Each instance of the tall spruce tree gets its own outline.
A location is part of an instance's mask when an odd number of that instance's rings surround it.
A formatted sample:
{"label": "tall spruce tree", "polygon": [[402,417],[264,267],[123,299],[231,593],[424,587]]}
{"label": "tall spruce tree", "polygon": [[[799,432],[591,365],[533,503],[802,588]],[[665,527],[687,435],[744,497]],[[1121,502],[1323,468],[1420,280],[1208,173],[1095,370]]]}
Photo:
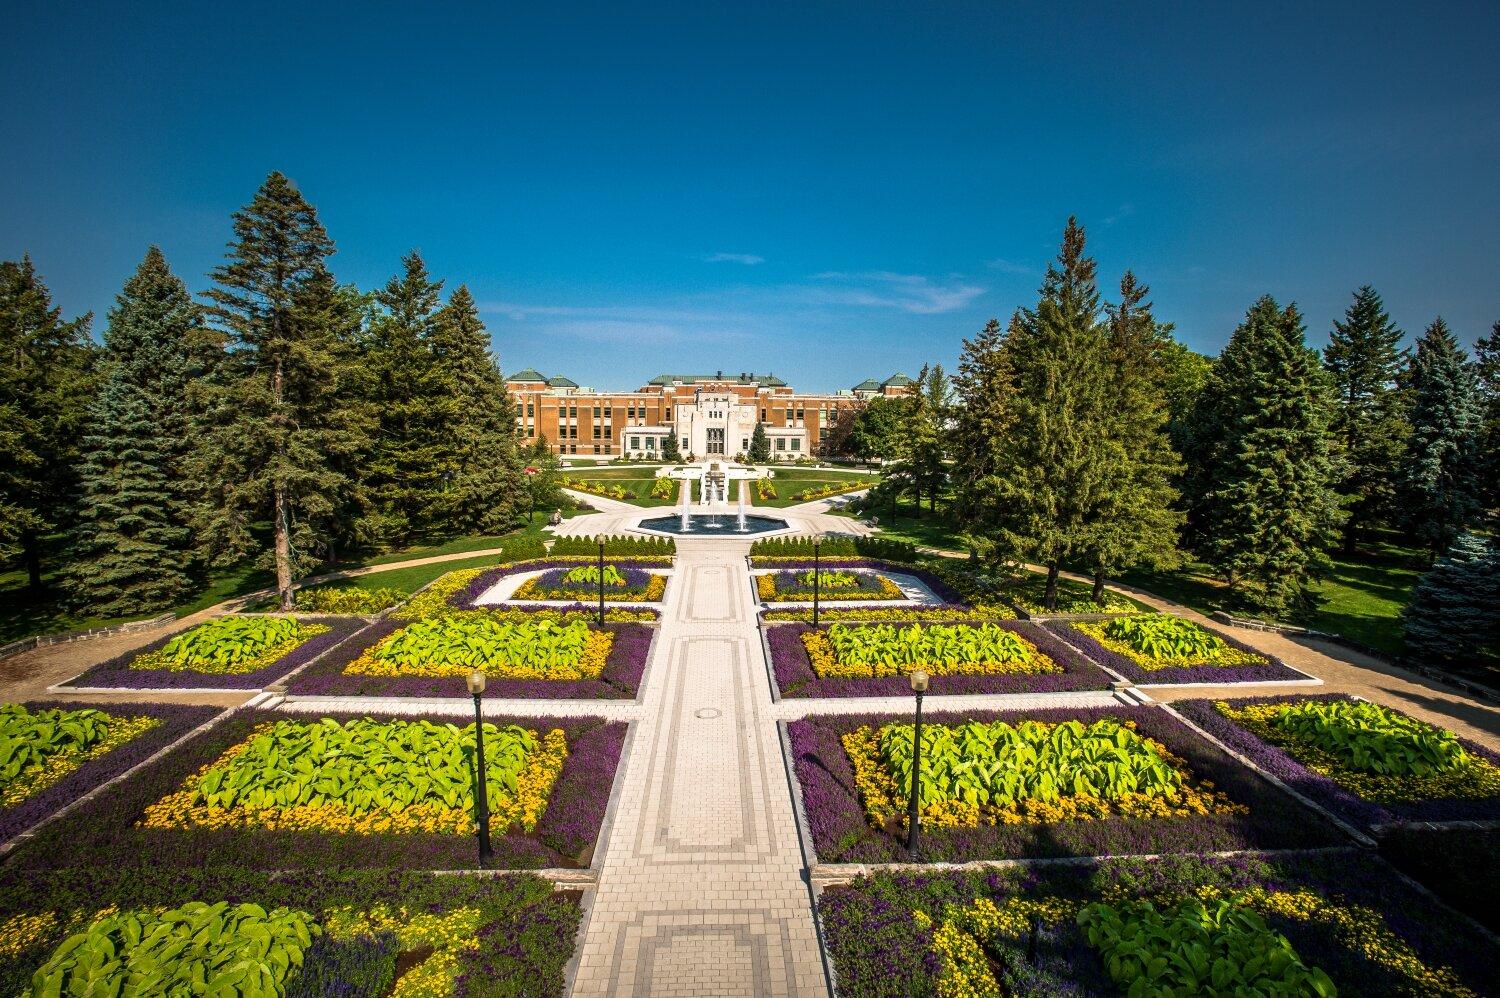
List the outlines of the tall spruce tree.
{"label": "tall spruce tree", "polygon": [[999,443],[993,473],[980,483],[993,519],[973,524],[992,558],[1039,563],[1048,570],[1043,605],[1055,609],[1060,564],[1081,552],[1085,529],[1111,483],[1116,450],[1103,430],[1107,420],[1107,340],[1096,282],[1096,264],[1085,252],[1085,233],[1074,218],[1069,218],[1057,261],[1048,268],[1036,310],[1027,311],[1005,342],[1011,384],[1009,402],[1012,424],[1025,432],[1007,434]]}
{"label": "tall spruce tree", "polygon": [[234,236],[223,264],[214,270],[207,313],[229,339],[221,383],[212,394],[211,426],[197,460],[199,482],[214,492],[200,510],[199,539],[216,562],[228,563],[253,552],[261,544],[259,524],[269,521],[270,548],[259,561],[274,570],[280,607],[293,609],[293,580],[319,560],[338,503],[329,497],[345,494],[351,486],[346,468],[332,457],[356,452],[365,445],[364,428],[348,401],[351,357],[346,339],[329,323],[330,303],[337,290],[324,261],[335,250],[315,211],[287,177],[273,171],[248,204],[233,215]]}
{"label": "tall spruce tree", "polygon": [[413,251],[402,258],[402,271],[373,296],[379,308],[370,325],[368,357],[380,424],[365,479],[378,518],[380,534],[388,544],[403,545],[432,528],[441,502],[440,496],[456,471],[440,462],[442,430],[438,393],[443,379],[433,370],[432,337],[440,304],[442,280],[432,280],[419,253]]}
{"label": "tall spruce tree", "polygon": [[1316,353],[1305,345],[1302,318],[1293,304],[1283,310],[1267,295],[1252,306],[1219,358],[1194,413],[1198,430],[1190,457],[1190,512],[1197,525],[1199,552],[1229,584],[1232,593],[1258,611],[1279,616],[1313,604],[1312,584],[1331,566],[1327,554],[1343,517],[1336,488],[1338,473],[1329,430],[1333,403],[1331,382]]}
{"label": "tall spruce tree", "polygon": [[1480,476],[1482,484],[1482,499],[1486,508],[1493,510],[1500,505],[1500,322],[1496,322],[1488,336],[1476,341],[1475,370],[1484,415],[1480,447]]}
{"label": "tall spruce tree", "polygon": [[1409,375],[1412,396],[1411,431],[1399,481],[1403,512],[1411,535],[1435,557],[1448,547],[1463,529],[1476,521],[1481,511],[1478,450],[1483,421],[1477,385],[1466,354],[1440,316],[1430,325],[1419,340]]}
{"label": "tall spruce tree", "polygon": [[1184,517],[1177,509],[1179,495],[1172,482],[1183,466],[1168,436],[1169,415],[1164,387],[1169,376],[1161,357],[1170,338],[1154,320],[1148,288],[1127,270],[1120,283],[1120,303],[1108,306],[1106,419],[1101,431],[1114,451],[1105,468],[1112,477],[1098,493],[1098,503],[1087,517],[1080,559],[1093,574],[1093,601],[1103,602],[1106,577],[1136,566],[1167,567],[1178,563],[1177,539]]}
{"label": "tall spruce tree", "polygon": [[190,527],[196,491],[187,467],[190,444],[197,438],[198,420],[191,401],[197,381],[210,373],[219,352],[201,328],[201,313],[181,280],[173,274],[159,248],[152,246],[119,295],[108,317],[100,388],[89,404],[89,428],[83,440],[79,513],[71,540],[65,583],[74,604],[106,617],[158,610],[180,601],[198,588],[201,580]]}
{"label": "tall spruce tree", "polygon": [[683,459],[677,435],[669,426],[669,431],[663,438],[661,456],[663,461],[669,463],[680,463]]}
{"label": "tall spruce tree", "polygon": [[748,460],[754,464],[763,464],[770,461],[772,456],[770,444],[763,424],[758,420],[752,432],[748,454]]}
{"label": "tall spruce tree", "polygon": [[1500,652],[1500,553],[1493,543],[1467,531],[1460,534],[1440,559],[1417,582],[1408,605],[1402,611],[1403,634],[1408,653],[1423,660],[1452,661]]}
{"label": "tall spruce tree", "polygon": [[[957,396],[951,445],[954,468],[954,511],[960,522],[971,523],[995,522],[999,514],[987,485],[997,469],[1000,444],[1013,429],[1014,417],[1011,405],[1013,393],[1008,356],[1005,349],[1007,333],[993,317],[975,338],[964,340],[954,387]],[[1011,317],[1009,328],[1012,332],[1019,328],[1022,316],[1018,312]]]}
{"label": "tall spruce tree", "polygon": [[468,287],[460,285],[435,317],[425,344],[431,356],[430,381],[424,393],[431,400],[438,430],[433,456],[442,489],[424,518],[430,529],[436,525],[445,533],[496,532],[509,528],[530,505],[523,460],[516,435],[517,412],[490,349],[490,339]]}
{"label": "tall spruce tree", "polygon": [[1395,474],[1404,450],[1408,428],[1396,383],[1406,358],[1399,345],[1404,333],[1393,324],[1378,293],[1367,284],[1356,292],[1342,322],[1336,320],[1323,360],[1332,377],[1337,401],[1331,429],[1339,446],[1344,471],[1339,490],[1346,496],[1348,515],[1343,534],[1343,551],[1353,553],[1361,535],[1371,524],[1394,514]]}
{"label": "tall spruce tree", "polygon": [[48,535],[69,526],[77,492],[79,441],[86,419],[86,406],[96,379],[93,368],[95,350],[89,336],[92,313],[65,322],[28,255],[18,262],[0,261],[0,555],[19,555],[33,592],[42,590],[42,551]]}
{"label": "tall spruce tree", "polygon": [[919,510],[923,495],[927,497],[929,509],[935,512],[937,497],[947,490],[949,478],[945,428],[950,417],[951,395],[948,379],[940,365],[924,366],[917,380],[917,385],[907,417],[907,428],[903,436],[904,466]]}

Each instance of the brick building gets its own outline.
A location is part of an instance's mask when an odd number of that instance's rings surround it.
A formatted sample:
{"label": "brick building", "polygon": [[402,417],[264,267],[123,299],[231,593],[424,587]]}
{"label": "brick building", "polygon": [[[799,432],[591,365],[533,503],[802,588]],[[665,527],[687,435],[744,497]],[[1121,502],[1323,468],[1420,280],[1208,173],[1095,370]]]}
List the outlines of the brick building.
{"label": "brick building", "polygon": [[818,454],[838,416],[872,397],[904,395],[913,390],[914,381],[899,373],[881,383],[871,380],[833,394],[800,394],[774,375],[716,373],[711,375],[662,374],[632,392],[597,391],[560,376],[548,377],[530,368],[507,377],[506,386],[518,407],[518,427],[524,442],[544,437],[553,453],[594,457],[653,457],[661,454],[666,436],[676,434],[681,454],[699,458],[709,455],[737,456],[747,452],[756,423],[764,424],[774,458],[784,461]]}

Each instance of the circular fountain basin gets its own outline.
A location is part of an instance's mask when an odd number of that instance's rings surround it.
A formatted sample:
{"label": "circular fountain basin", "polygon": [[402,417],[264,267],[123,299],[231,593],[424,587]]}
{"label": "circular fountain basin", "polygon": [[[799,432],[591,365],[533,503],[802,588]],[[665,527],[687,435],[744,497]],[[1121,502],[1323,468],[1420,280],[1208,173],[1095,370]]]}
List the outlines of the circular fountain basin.
{"label": "circular fountain basin", "polygon": [[658,516],[644,519],[637,525],[638,529],[681,536],[724,537],[748,536],[787,529],[788,523],[783,519],[753,514],[746,515],[743,529],[740,528],[737,514],[714,514],[694,513],[689,515],[686,528],[683,528],[681,515]]}

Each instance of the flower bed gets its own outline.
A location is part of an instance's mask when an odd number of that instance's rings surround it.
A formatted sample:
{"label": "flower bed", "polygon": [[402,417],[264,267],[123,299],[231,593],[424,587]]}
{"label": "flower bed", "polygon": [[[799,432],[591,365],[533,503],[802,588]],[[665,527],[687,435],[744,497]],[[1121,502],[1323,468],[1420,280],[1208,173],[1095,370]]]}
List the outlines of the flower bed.
{"label": "flower bed", "polygon": [[[1003,668],[977,672],[932,671],[929,692],[936,694],[1033,693],[1108,688],[1110,677],[1045,629],[1025,622],[1006,621],[983,624],[1016,636],[1035,650],[1031,671]],[[836,623],[815,630],[809,626],[796,624],[767,627],[766,636],[778,688],[782,697],[831,697],[904,695],[910,692],[907,669],[879,669],[873,677],[868,669],[857,675],[851,668],[817,669],[809,650],[827,642],[826,636]],[[943,621],[932,626],[968,626],[961,618],[958,622]]]}
{"label": "flower bed", "polygon": [[812,602],[816,591],[820,602],[887,600],[904,600],[908,598],[897,585],[887,577],[871,572],[857,572],[826,568],[817,570],[816,574],[821,584],[821,590],[814,586],[814,569],[787,570],[755,576],[758,598],[765,602]]}
{"label": "flower bed", "polygon": [[[1153,853],[1322,846],[1342,841],[1334,827],[1156,707],[1120,707],[997,712],[941,713],[926,719],[935,726],[997,721],[1051,724],[1076,720],[1087,726],[1103,720],[1133,723],[1132,734],[1155,744],[1187,783],[1216,804],[1190,814],[1121,814],[1119,807],[1097,815],[1080,801],[1035,811],[1040,819],[965,827],[952,825],[922,828],[923,859],[959,862],[984,859]],[[904,836],[897,825],[871,823],[867,756],[859,750],[862,729],[878,730],[889,721],[905,722],[906,716],[814,716],[788,723],[796,774],[819,862],[905,862]],[[1068,812],[1088,818],[1045,820]],[[852,756],[845,736],[854,736],[855,750]]]}
{"label": "flower bed", "polygon": [[463,611],[408,624],[372,646],[343,669],[348,674],[393,677],[464,677],[477,670],[498,678],[557,680],[595,679],[603,669],[613,641],[612,632],[593,629],[583,619],[561,623],[540,617],[510,621],[482,611]]}
{"label": "flower bed", "polygon": [[[524,581],[511,595],[511,600],[582,601],[599,598],[598,565],[580,565],[572,568],[547,570],[537,577]],[[631,567],[620,568],[606,563],[603,595],[606,602],[660,602],[666,587],[666,576]]]}
{"label": "flower bed", "polygon": [[1040,996],[1109,994],[1164,995],[1255,993],[1293,995],[1488,994],[1500,983],[1500,947],[1475,933],[1472,924],[1395,878],[1388,866],[1364,852],[1341,850],[1313,856],[1107,860],[1081,867],[882,873],[823,890],[819,910],[840,995]]}
{"label": "flower bed", "polygon": [[120,705],[101,710],[72,703],[37,702],[24,705],[34,720],[48,720],[57,725],[88,721],[93,730],[90,736],[22,760],[20,746],[35,742],[20,729],[34,727],[33,722],[17,717],[15,707],[6,707],[7,723],[0,723],[0,743],[6,743],[12,762],[20,763],[8,777],[0,777],[0,843],[8,840],[94,788],[133,767],[217,713],[219,708],[142,704]]}
{"label": "flower bed", "polygon": [[60,685],[64,687],[146,689],[259,689],[274,683],[340,643],[367,625],[363,619],[344,617],[298,618],[297,640],[273,645],[274,658],[265,653],[216,662],[208,659],[194,659],[179,653],[194,646],[187,639],[223,620],[290,620],[282,617],[219,618],[180,634],[168,636],[109,660]]}
{"label": "flower bed", "polygon": [[[191,740],[146,770],[113,787],[46,828],[17,851],[10,862],[24,867],[55,868],[91,864],[127,867],[237,865],[258,869],[313,869],[368,866],[407,869],[464,869],[476,865],[474,827],[465,777],[465,727],[459,717],[396,718],[377,715],[292,716],[270,711],[244,710]],[[517,756],[518,735],[486,743],[502,754],[486,761],[502,770],[491,831],[498,869],[587,865],[603,818],[627,726],[595,719],[506,718],[505,725],[531,733],[531,749]]]}
{"label": "flower bed", "polygon": [[[222,986],[238,989],[213,993],[378,996],[506,994],[561,995],[582,911],[576,892],[555,892],[545,880],[525,874],[478,879],[403,872],[319,871],[315,874],[266,874],[219,865],[201,870],[172,865],[143,874],[137,869],[85,868],[39,872],[9,869],[0,875],[0,983],[5,994],[31,993],[34,978],[60,982],[77,981],[87,954],[109,953],[94,965],[96,993],[111,993],[118,975],[128,973],[136,994],[166,994],[175,980],[185,994],[197,968],[206,983],[227,972]],[[236,965],[240,953],[252,959]]]}
{"label": "flower bed", "polygon": [[[1071,621],[1049,620],[1044,624],[1096,661],[1138,685],[1169,685],[1191,683],[1227,683],[1307,680],[1306,676],[1288,667],[1278,659],[1257,651],[1228,635],[1168,614],[1119,616],[1107,621]],[[1195,637],[1204,651],[1196,654],[1155,653],[1142,647],[1151,647],[1149,636],[1132,638],[1114,636],[1117,631],[1141,622],[1149,622],[1148,627],[1176,627]]]}
{"label": "flower bed", "polygon": [[[1374,725],[1371,718],[1355,716],[1343,724],[1338,712],[1354,708],[1360,702],[1342,694],[1311,696],[1286,696],[1229,701],[1189,700],[1173,705],[1183,715],[1290,786],[1355,824],[1369,826],[1404,820],[1426,821],[1500,819],[1500,754],[1385,707],[1370,707],[1393,723]],[[1309,710],[1336,712],[1324,719],[1314,716],[1287,728],[1276,721]],[[1449,758],[1444,766],[1423,763],[1419,748],[1435,753],[1433,759]],[[1332,728],[1332,739],[1323,741],[1316,732]],[[1422,743],[1444,746],[1439,750]]]}
{"label": "flower bed", "polygon": [[298,590],[296,594],[296,607],[299,612],[312,613],[370,615],[377,614],[406,600],[409,594],[405,590],[389,587],[368,589],[351,585],[339,586],[326,584]]}
{"label": "flower bed", "polygon": [[[602,646],[601,637],[609,640],[602,659],[591,660],[592,675],[569,678],[549,678],[490,672],[486,695],[505,698],[532,699],[632,699],[637,695],[656,629],[640,623],[606,624],[602,632],[588,622],[593,616],[573,611],[528,612],[509,609],[502,611],[464,611],[456,617],[479,614],[498,623],[532,621],[587,628],[596,651]],[[296,695],[449,697],[468,697],[465,679],[475,664],[457,666],[440,676],[366,667],[375,662],[371,654],[406,628],[430,624],[456,616],[452,614],[411,624],[390,618],[376,623],[291,680],[289,690]]]}
{"label": "flower bed", "polygon": [[[494,606],[477,603],[478,599],[501,580],[511,575],[541,570],[566,569],[597,564],[597,558],[587,555],[573,555],[519,561],[487,569],[458,570],[442,576],[411,600],[398,614],[413,619],[456,610],[483,609],[495,610]],[[673,559],[670,555],[647,557],[613,558],[606,562],[620,569],[670,566]],[[608,608],[606,619],[619,622],[651,620],[658,618],[658,611],[648,608]],[[585,609],[585,601],[580,601],[580,610]]]}

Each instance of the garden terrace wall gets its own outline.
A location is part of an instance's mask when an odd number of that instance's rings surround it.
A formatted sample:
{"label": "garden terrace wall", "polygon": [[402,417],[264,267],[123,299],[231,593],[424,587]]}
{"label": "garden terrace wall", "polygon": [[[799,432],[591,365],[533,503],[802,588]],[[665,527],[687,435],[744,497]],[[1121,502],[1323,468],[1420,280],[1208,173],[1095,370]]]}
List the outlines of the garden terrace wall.
{"label": "garden terrace wall", "polygon": [[[321,717],[244,709],[178,747],[156,762],[42,829],[13,853],[8,862],[21,868],[52,869],[80,866],[147,867],[237,866],[257,870],[326,869],[380,867],[401,870],[473,869],[477,863],[475,837],[432,833],[343,834],[327,832],[275,831],[258,828],[144,828],[137,825],[146,808],[180,789],[185,781],[251,735],[262,722],[293,720],[314,725]],[[546,810],[532,833],[514,831],[492,836],[495,855],[491,868],[583,867],[588,864],[605,814],[627,726],[594,718],[506,717],[499,721],[542,731],[564,729],[570,752],[550,793]],[[376,713],[328,713],[326,717],[464,723],[451,715],[392,715]]]}
{"label": "garden terrace wall", "polygon": [[[1155,860],[1117,859],[1067,866],[883,872],[822,890],[817,906],[830,961],[842,995],[941,995],[938,979],[946,966],[934,944],[934,926],[913,917],[914,909],[941,921],[949,905],[966,909],[982,898],[1002,907],[1011,898],[1034,902],[1055,899],[1074,904],[1108,897],[1180,899],[1206,887],[1223,894],[1251,891],[1310,892],[1347,908],[1374,911],[1425,967],[1447,966],[1476,994],[1500,994],[1500,949],[1492,938],[1483,938],[1468,920],[1437,903],[1366,850],[1341,849],[1312,854],[1276,854],[1229,857],[1169,857]],[[1278,917],[1270,921],[1275,930],[1286,934],[1301,959],[1328,972],[1344,996],[1426,992],[1379,961],[1395,955],[1358,931],[1339,933],[1307,921]],[[1069,984],[1046,994],[1122,994],[1107,976],[1107,969],[1075,925],[1043,925],[1038,965],[1058,972]],[[1001,966],[994,954],[984,954],[991,972]]]}
{"label": "garden terrace wall", "polygon": [[[1060,673],[1034,674],[956,675],[932,674],[928,695],[1039,693],[1108,689],[1112,678],[1058,638],[1035,624],[1016,621],[995,621],[994,625],[1018,633],[1064,670]],[[766,627],[766,637],[777,687],[782,698],[905,696],[911,693],[907,676],[851,679],[818,677],[813,670],[802,636],[814,629],[808,624],[791,624]],[[822,625],[819,630],[826,631],[830,625]],[[967,621],[962,626],[977,626]],[[848,626],[862,626],[851,622]]]}
{"label": "garden terrace wall", "polygon": [[205,689],[258,690],[277,682],[367,626],[369,621],[362,617],[298,615],[299,622],[327,625],[331,630],[311,637],[271,664],[252,672],[229,674],[159,669],[131,669],[130,665],[138,656],[158,650],[184,630],[164,636],[142,647],[124,653],[96,666],[60,685],[59,689],[92,689],[182,690]]}
{"label": "garden terrace wall", "polygon": [[[1307,767],[1284,749],[1266,741],[1216,710],[1215,700],[1199,699],[1176,702],[1172,707],[1209,734],[1306,797],[1357,826],[1370,828],[1394,822],[1429,821],[1500,820],[1500,798],[1461,799],[1444,798],[1398,804],[1370,802],[1333,780]],[[1321,702],[1352,701],[1356,698],[1341,694],[1287,695],[1232,700],[1234,708],[1265,704],[1288,704],[1312,700]],[[1459,737],[1465,749],[1492,764],[1500,766],[1500,754],[1476,742]]]}
{"label": "garden terrace wall", "polygon": [[1288,666],[1279,658],[1251,647],[1230,635],[1209,627],[1202,628],[1233,648],[1262,657],[1267,662],[1257,665],[1231,666],[1204,665],[1167,667],[1159,669],[1145,669],[1124,655],[1107,648],[1091,636],[1080,631],[1066,620],[1054,620],[1045,621],[1045,626],[1076,647],[1090,658],[1135,684],[1142,686],[1194,684],[1220,684],[1274,682],[1308,682],[1309,676]]}
{"label": "garden terrace wall", "polygon": [[[1051,723],[1076,719],[1086,724],[1106,718],[1135,722],[1138,734],[1158,740],[1186,763],[1198,781],[1210,781],[1235,802],[1249,807],[1249,813],[1151,819],[1110,818],[1099,820],[961,828],[922,828],[921,851],[924,861],[966,862],[975,860],[1200,852],[1251,849],[1322,847],[1347,842],[1334,825],[1193,732],[1172,715],[1156,707],[1109,707],[1035,710],[940,712],[925,717],[925,723],[943,724],[1003,720],[1013,723],[1028,719]],[[792,756],[807,821],[819,864],[909,862],[902,838],[869,825],[840,736],[863,726],[910,720],[909,714],[815,716],[787,723]]]}
{"label": "garden terrace wall", "polygon": [[[458,676],[441,677],[345,675],[343,670],[372,646],[413,622],[388,619],[379,621],[292,679],[287,688],[291,696],[451,697],[469,697],[464,677]],[[653,626],[631,623],[618,624],[606,623],[603,629],[615,635],[603,670],[597,679],[573,680],[520,679],[495,676],[487,677],[486,696],[507,699],[633,699],[637,696],[656,632]]]}
{"label": "garden terrace wall", "polygon": [[83,762],[77,769],[22,801],[8,808],[0,808],[0,844],[8,841],[94,789],[128,771],[219,713],[221,708],[206,706],[186,706],[138,703],[98,705],[75,702],[36,701],[23,704],[30,710],[53,709],[75,710],[93,706],[115,717],[150,717],[158,719],[161,723],[131,740],[102,755]]}
{"label": "garden terrace wall", "polygon": [[[496,604],[477,604],[478,598],[503,579],[513,575],[560,568],[572,568],[597,564],[597,559],[579,555],[571,557],[550,557],[510,563],[484,570],[448,600],[449,605],[457,609],[494,609]],[[606,565],[613,565],[618,568],[660,569],[671,566],[671,558],[612,558],[606,555]],[[586,602],[580,601],[580,607],[587,607]]]}
{"label": "garden terrace wall", "polygon": [[579,892],[554,890],[548,881],[529,874],[512,874],[480,878],[443,876],[407,871],[356,871],[260,872],[219,864],[203,868],[171,864],[152,869],[133,867],[84,867],[40,871],[10,867],[0,869],[0,923],[15,916],[57,915],[51,930],[0,948],[0,994],[29,993],[30,977],[66,936],[68,920],[74,913],[98,911],[110,906],[124,910],[177,907],[191,901],[256,903],[268,910],[282,906],[320,915],[340,907],[365,912],[377,907],[439,915],[461,908],[479,909],[480,925],[473,951],[461,953],[457,966],[459,993],[561,996],[565,990],[565,968],[572,955],[582,912]]}

